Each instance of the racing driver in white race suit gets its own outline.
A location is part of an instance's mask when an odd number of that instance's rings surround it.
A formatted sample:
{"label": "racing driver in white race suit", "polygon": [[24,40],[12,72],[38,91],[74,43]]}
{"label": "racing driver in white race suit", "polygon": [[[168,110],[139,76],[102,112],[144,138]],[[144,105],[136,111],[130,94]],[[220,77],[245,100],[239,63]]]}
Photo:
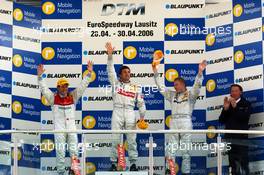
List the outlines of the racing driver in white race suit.
{"label": "racing driver in white race suit", "polygon": [[[146,109],[143,97],[137,85],[132,84],[130,81],[130,68],[126,66],[122,66],[119,71],[119,79],[117,79],[115,69],[113,63],[113,59],[112,54],[114,50],[114,47],[112,47],[111,43],[106,43],[106,47],[108,55],[107,69],[108,73],[109,80],[112,87],[112,93],[114,106],[112,115],[111,128],[113,130],[120,130],[124,129],[131,130],[136,130],[136,120],[134,108],[136,106],[138,107],[141,121],[144,121],[144,117],[145,115]],[[138,171],[136,163],[138,156],[136,138],[136,134],[127,134],[128,150],[130,165],[130,171]],[[120,142],[121,138],[120,139],[120,134],[113,134],[114,140],[112,145],[111,158],[112,165],[111,170],[116,172],[117,168],[117,146]]]}
{"label": "racing driver in white race suit", "polygon": [[[174,87],[175,91],[169,90],[163,87],[160,83],[158,77],[158,71],[156,66],[152,64],[152,70],[153,68],[155,82],[160,92],[165,98],[167,100],[171,103],[171,109],[172,111],[170,123],[170,129],[179,130],[183,129],[184,130],[192,130],[192,114],[196,101],[196,100],[199,95],[202,84],[203,78],[203,72],[206,67],[206,62],[204,59],[199,65],[198,75],[196,76],[194,84],[190,91],[187,90],[184,78],[179,77],[174,80]],[[188,149],[182,150],[179,149],[179,144],[183,144],[191,146],[191,135],[187,133],[181,134],[169,134],[168,142],[166,145],[166,158],[167,162],[166,166],[166,175],[170,175],[171,171],[168,167],[169,163],[168,162],[170,160],[175,161],[175,158],[177,149],[182,152],[182,165],[181,169],[182,175],[190,175],[191,165],[191,158]],[[154,54],[154,59],[158,59],[158,56]]]}
{"label": "racing driver in white race suit", "polygon": [[[84,77],[81,83],[78,88],[77,88],[71,92],[68,91],[69,84],[67,80],[63,78],[58,80],[57,85],[57,92],[53,93],[47,86],[45,82],[42,77],[42,75],[45,71],[44,66],[39,64],[38,69],[38,78],[41,92],[47,101],[51,106],[54,118],[54,122],[55,130],[76,130],[75,119],[75,106],[79,99],[82,95],[87,87],[91,79],[91,74],[93,70],[93,63],[89,61],[87,67],[88,73],[86,77]],[[57,150],[56,149],[57,167],[57,171],[59,175],[65,175],[65,146],[67,140],[67,148],[69,148],[71,159],[71,168],[72,172],[76,175],[80,175],[80,171],[78,155],[78,141],[76,133],[64,134],[66,133],[56,133],[55,136],[55,142]]]}

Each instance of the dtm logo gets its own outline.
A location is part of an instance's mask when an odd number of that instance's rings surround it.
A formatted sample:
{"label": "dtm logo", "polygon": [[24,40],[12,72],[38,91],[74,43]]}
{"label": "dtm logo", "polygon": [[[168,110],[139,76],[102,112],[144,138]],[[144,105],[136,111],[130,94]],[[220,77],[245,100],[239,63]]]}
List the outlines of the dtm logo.
{"label": "dtm logo", "polygon": [[179,75],[180,74],[176,71],[178,70],[172,69],[168,69],[166,72],[165,76],[167,81],[171,82],[175,82],[174,81]]}
{"label": "dtm logo", "polygon": [[165,34],[169,35],[169,36],[173,37],[173,36],[178,34],[179,30],[177,25],[173,23],[170,23],[166,25],[165,28]]}
{"label": "dtm logo", "polygon": [[102,8],[102,11],[101,16],[109,16],[117,12],[117,15],[131,15],[132,12],[132,15],[145,15],[145,4],[141,4],[137,5],[133,3],[130,4],[126,3],[121,3],[119,4],[104,4]]}
{"label": "dtm logo", "polygon": [[[217,133],[207,133],[207,137],[210,139],[211,139],[215,138],[216,134]],[[210,126],[209,125],[208,130],[215,130],[216,129],[215,126]]]}
{"label": "dtm logo", "polygon": [[24,17],[22,10],[18,8],[16,8],[13,12],[13,18],[17,21],[22,21],[23,19],[23,15]]}
{"label": "dtm logo", "polygon": [[42,57],[46,60],[52,60],[54,58],[55,54],[55,52],[53,48],[49,47],[45,47],[42,51]]}
{"label": "dtm logo", "polygon": [[215,41],[215,35],[211,33],[212,34],[208,34],[206,38],[206,44],[207,46],[211,46],[214,45]]}
{"label": "dtm logo", "polygon": [[14,113],[19,114],[22,112],[22,104],[18,101],[14,101],[12,105],[12,109]]}
{"label": "dtm logo", "polygon": [[90,115],[87,116],[84,118],[82,123],[84,128],[89,129],[91,129],[95,127],[96,123],[96,121],[94,117],[92,116],[88,116]]}
{"label": "dtm logo", "polygon": [[86,174],[90,174],[95,172],[96,171],[96,167],[94,163],[90,162],[87,162],[86,165]]}
{"label": "dtm logo", "polygon": [[22,57],[18,54],[17,54],[13,56],[13,61],[12,61],[14,66],[19,67],[21,67],[23,63],[23,61]]}
{"label": "dtm logo", "polygon": [[213,92],[215,90],[216,86],[216,82],[212,79],[211,79],[207,81],[206,86],[206,90],[209,92]]}
{"label": "dtm logo", "polygon": [[45,2],[42,6],[42,10],[44,14],[49,15],[50,15],[54,13],[56,8],[54,4],[55,3],[49,2]]}
{"label": "dtm logo", "polygon": [[234,57],[234,61],[238,64],[240,64],[244,59],[244,53],[243,52],[239,50],[240,51],[236,51]]}
{"label": "dtm logo", "polygon": [[243,7],[239,4],[235,5],[233,9],[233,13],[235,17],[240,17],[242,15],[243,11]]}
{"label": "dtm logo", "polygon": [[133,59],[137,56],[137,52],[136,48],[132,46],[129,46],[124,49],[124,54],[125,58],[129,59],[129,60]]}

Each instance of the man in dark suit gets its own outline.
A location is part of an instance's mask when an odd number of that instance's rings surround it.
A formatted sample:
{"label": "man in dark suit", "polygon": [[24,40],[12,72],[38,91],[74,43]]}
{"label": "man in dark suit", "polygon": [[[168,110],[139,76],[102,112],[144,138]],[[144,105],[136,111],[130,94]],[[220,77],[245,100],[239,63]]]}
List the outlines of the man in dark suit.
{"label": "man in dark suit", "polygon": [[[230,90],[230,97],[224,97],[224,105],[223,109],[219,118],[219,122],[225,125],[225,129],[230,130],[248,130],[248,124],[250,116],[251,104],[242,96],[243,90],[241,86],[237,84],[232,84]],[[229,164],[231,168],[232,175],[249,175],[248,160],[248,134],[225,134],[225,138],[227,143],[231,143],[231,150],[228,151],[229,159]]]}

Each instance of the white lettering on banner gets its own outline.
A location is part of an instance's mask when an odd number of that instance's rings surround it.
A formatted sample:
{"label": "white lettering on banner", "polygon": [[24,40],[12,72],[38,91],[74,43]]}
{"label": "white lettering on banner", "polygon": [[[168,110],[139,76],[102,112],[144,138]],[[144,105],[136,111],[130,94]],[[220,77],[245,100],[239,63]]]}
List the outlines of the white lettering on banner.
{"label": "white lettering on banner", "polygon": [[3,88],[11,88],[13,86],[11,84],[7,83],[0,83],[0,87]]}
{"label": "white lettering on banner", "polygon": [[12,41],[12,37],[4,36],[0,36],[0,40],[3,42],[7,42],[5,41],[11,42]]}
{"label": "white lettering on banner", "polygon": [[[69,15],[74,14],[79,14],[81,13],[81,9],[73,8],[73,4],[71,3],[58,3],[57,6],[57,13],[61,14],[65,14]],[[51,6],[49,6],[45,8],[48,8],[48,11],[51,7],[52,9],[55,7]]]}

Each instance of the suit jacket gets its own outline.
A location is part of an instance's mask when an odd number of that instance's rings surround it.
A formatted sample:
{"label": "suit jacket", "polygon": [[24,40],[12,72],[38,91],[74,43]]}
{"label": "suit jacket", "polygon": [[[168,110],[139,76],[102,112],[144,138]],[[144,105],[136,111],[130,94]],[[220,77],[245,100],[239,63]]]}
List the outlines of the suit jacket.
{"label": "suit jacket", "polygon": [[[219,118],[219,122],[225,125],[225,129],[232,130],[248,130],[248,124],[250,116],[251,110],[251,106],[250,102],[245,99],[246,98],[241,97],[240,101],[238,102],[236,107],[234,108],[230,105],[229,109],[227,110],[225,110],[223,109]],[[225,134],[225,138],[227,139],[231,138],[236,139],[244,139],[248,137],[247,134]]]}

